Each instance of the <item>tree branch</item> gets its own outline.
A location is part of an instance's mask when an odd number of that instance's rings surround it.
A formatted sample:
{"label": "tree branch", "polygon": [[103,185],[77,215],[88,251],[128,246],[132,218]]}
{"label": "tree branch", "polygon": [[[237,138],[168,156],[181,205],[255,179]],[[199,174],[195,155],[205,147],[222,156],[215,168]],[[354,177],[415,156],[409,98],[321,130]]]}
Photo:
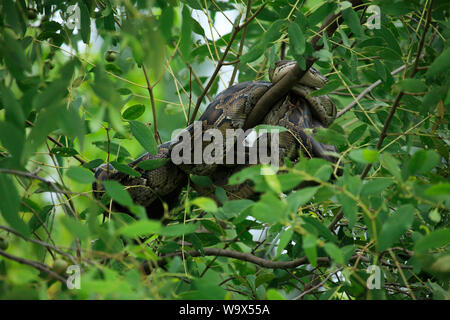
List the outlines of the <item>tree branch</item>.
{"label": "tree branch", "polygon": [[55,246],[43,241],[28,238],[19,232],[14,229],[10,228],[6,226],[0,225],[0,229],[4,230],[17,236],[25,240],[36,244],[44,247],[48,249],[52,249],[53,250],[61,255],[65,256],[71,260],[74,264],[77,264],[75,257],[69,254]]}
{"label": "tree branch", "polygon": [[227,46],[226,47],[222,56],[218,62],[216,67],[212,75],[205,88],[202,92],[198,98],[192,115],[190,119],[189,123],[193,123],[195,119],[203,99],[209,90],[213,83],[218,73],[223,65],[227,55],[235,38],[239,32],[241,30],[247,26],[261,11],[265,6],[267,4],[262,4],[256,11],[253,15],[246,20],[240,25],[235,26],[234,28]]}
{"label": "tree branch", "polygon": [[[243,29],[239,46],[238,53],[236,57],[237,61],[233,69],[232,75],[229,82],[229,86],[233,86],[234,82],[239,66],[239,60],[242,54],[244,45],[247,28],[247,26],[246,25]],[[251,0],[248,0],[247,4],[245,20],[249,18],[251,11]]]}
{"label": "tree branch", "polygon": [[[195,250],[185,251],[184,254],[193,257],[213,256],[218,257],[226,257],[248,262],[252,263],[264,268],[275,269],[289,269],[298,267],[298,266],[310,264],[307,257],[303,257],[288,261],[274,261],[261,258],[250,253],[238,252],[238,251],[215,248],[203,248],[203,252],[199,252]],[[147,273],[150,267],[165,265],[164,259],[176,256],[180,256],[184,253],[182,251],[176,251],[160,257],[158,261],[148,262],[144,263],[143,268]],[[331,260],[329,257],[318,257],[317,260],[318,265],[330,264]],[[353,261],[359,258],[362,262],[369,263],[370,259],[366,257],[362,257],[358,255],[354,255],[348,261]],[[385,261],[380,261],[380,263],[387,266],[397,267]],[[412,266],[404,265],[400,265],[402,269],[412,269]]]}
{"label": "tree branch", "polygon": [[[65,146],[57,140],[50,136],[47,136],[48,141],[49,140],[60,147],[65,148]],[[76,155],[71,156],[78,161],[81,165],[83,165],[87,162],[85,161]],[[27,124],[32,127],[34,127],[34,123],[28,120],[26,120],[26,124]],[[93,172],[95,171],[92,169],[88,169]]]}
{"label": "tree branch", "polygon": [[[369,93],[376,87],[382,83],[381,79],[373,83],[361,92],[357,97],[357,98],[344,108],[338,112],[336,118],[340,117],[354,107],[357,103],[359,101],[363,98]],[[407,65],[406,64],[392,71],[391,74],[392,76],[400,72],[405,69]]]}
{"label": "tree branch", "polygon": [[[395,113],[405,92],[401,91],[397,95],[390,112],[386,119],[376,147],[377,150],[380,150],[385,138],[386,138],[388,129]],[[431,22],[431,13],[433,4],[433,0],[431,0],[430,3],[427,14],[427,18],[422,36],[420,41],[413,68],[409,77],[412,78],[417,73],[418,69],[417,69],[420,57],[423,49],[426,36],[428,30]],[[361,179],[364,179],[366,177],[372,166],[372,164],[367,164],[363,171],[361,175]]]}
{"label": "tree branch", "polygon": [[19,263],[22,264],[28,265],[40,271],[45,273],[61,282],[64,286],[66,283],[66,279],[53,271],[51,269],[48,265],[35,261],[15,256],[12,255],[2,250],[0,250],[0,255],[5,257],[6,258]]}
{"label": "tree branch", "polygon": [[154,133],[156,141],[162,142],[158,132],[157,124],[156,109],[154,97],[153,92],[153,88],[151,84],[150,83],[146,68],[144,64],[141,65],[143,70],[147,86],[147,89],[149,93],[152,110],[153,118]]}

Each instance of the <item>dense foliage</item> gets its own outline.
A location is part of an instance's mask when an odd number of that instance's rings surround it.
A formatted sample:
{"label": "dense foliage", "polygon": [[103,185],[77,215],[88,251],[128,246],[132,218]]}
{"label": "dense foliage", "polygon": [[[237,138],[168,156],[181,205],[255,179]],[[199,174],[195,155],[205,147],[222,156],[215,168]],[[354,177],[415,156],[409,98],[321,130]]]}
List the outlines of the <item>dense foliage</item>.
{"label": "dense foliage", "polygon": [[[1,1],[0,8],[0,298],[45,299],[183,299],[449,299],[450,264],[448,214],[450,202],[448,130],[450,93],[449,9],[447,0],[388,0],[366,1],[352,8],[349,1],[254,0],[250,1],[159,0]],[[261,195],[258,199],[228,200],[222,187],[215,190],[221,205],[209,198],[201,197],[189,186],[184,189],[175,208],[166,212],[165,222],[147,219],[143,208],[134,204],[126,191],[117,184],[108,184],[108,195],[134,213],[138,220],[119,212],[110,212],[108,202],[100,202],[92,196],[93,168],[110,161],[119,170],[135,174],[126,164],[157,144],[156,128],[162,141],[169,140],[174,130],[185,127],[199,100],[200,114],[215,95],[231,84],[251,80],[268,80],[268,68],[280,59],[295,59],[303,68],[308,55],[318,58],[314,66],[330,79],[321,92],[329,94],[339,107],[339,118],[328,128],[317,131],[316,139],[339,147],[343,175],[332,181],[334,166],[321,159],[306,159],[286,164],[282,174],[260,176],[258,166],[245,169],[230,179],[230,184],[249,178]],[[314,53],[310,43],[327,15],[341,11],[343,17],[334,35],[319,34],[324,48]],[[81,266],[81,288],[68,289],[64,279],[75,274],[65,272],[69,265]],[[293,186],[304,180],[317,182],[315,186],[292,192]],[[192,177],[197,184],[210,184],[208,177]],[[370,20],[378,8],[382,17]]]}

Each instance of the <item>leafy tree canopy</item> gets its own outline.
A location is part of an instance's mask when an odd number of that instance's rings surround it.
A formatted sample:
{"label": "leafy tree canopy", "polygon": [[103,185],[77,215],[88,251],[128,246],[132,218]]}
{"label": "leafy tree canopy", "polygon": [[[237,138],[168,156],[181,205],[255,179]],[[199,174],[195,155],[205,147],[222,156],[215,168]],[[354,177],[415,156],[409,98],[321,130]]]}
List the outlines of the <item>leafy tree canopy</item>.
{"label": "leafy tree canopy", "polygon": [[[448,212],[450,201],[448,132],[450,95],[449,9],[447,0],[392,0],[358,1],[343,1],[251,0],[245,1],[161,0],[0,1],[0,11],[0,298],[45,299],[183,299],[449,299],[450,266]],[[338,119],[329,127],[314,134],[319,141],[338,146],[343,175],[330,182],[334,167],[320,159],[303,159],[273,177],[255,175],[250,167],[232,178],[249,178],[262,195],[258,200],[229,200],[221,187],[215,192],[222,205],[199,195],[189,186],[182,191],[176,207],[165,214],[170,223],[148,219],[143,208],[135,204],[119,183],[110,182],[105,186],[109,196],[135,214],[135,219],[121,212],[109,212],[109,203],[96,200],[92,195],[93,169],[106,161],[128,174],[136,174],[125,164],[156,147],[157,141],[169,141],[174,130],[185,127],[197,106],[200,115],[211,99],[233,83],[255,80],[268,80],[268,68],[281,58],[295,60],[302,69],[313,57],[316,68],[330,80],[320,92],[331,96],[338,106]],[[319,31],[328,15],[337,14],[335,33]],[[77,274],[69,266],[80,266],[80,288],[69,289],[65,280]],[[292,183],[309,180],[317,185],[293,192]],[[210,184],[209,178],[191,177],[199,183]],[[316,36],[320,50],[311,41]]]}

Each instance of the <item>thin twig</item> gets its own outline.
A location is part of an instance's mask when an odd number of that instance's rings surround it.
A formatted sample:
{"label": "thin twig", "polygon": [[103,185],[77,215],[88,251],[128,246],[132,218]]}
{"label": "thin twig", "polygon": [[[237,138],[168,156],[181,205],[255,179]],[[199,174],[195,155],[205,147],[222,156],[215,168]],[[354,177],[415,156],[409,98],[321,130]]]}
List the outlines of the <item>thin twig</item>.
{"label": "thin twig", "polygon": [[68,191],[64,191],[59,188],[56,184],[56,183],[49,181],[41,177],[31,173],[27,172],[10,169],[8,169],[0,168],[0,172],[19,176],[26,177],[26,178],[38,180],[53,188],[55,192],[63,194],[67,192],[71,193],[73,192]]}
{"label": "thin twig", "polygon": [[[348,105],[340,111],[337,114],[336,118],[340,117],[354,107],[357,103],[359,101],[363,98],[369,93],[376,87],[382,83],[382,79],[380,79],[373,83],[364,90]],[[407,65],[405,64],[391,72],[391,75],[394,75],[400,72],[405,69]]]}
{"label": "thin twig", "polygon": [[[192,115],[190,119],[189,123],[193,123],[195,119],[203,99],[212,85],[216,78],[225,60],[233,42],[239,31],[246,27],[261,11],[265,6],[267,4],[262,4],[256,11],[253,15],[246,20],[240,25],[236,25],[233,29],[230,39],[226,47],[222,56],[218,62],[216,67],[212,75],[205,88],[202,92],[198,98]],[[239,21],[236,22],[239,23]]]}
{"label": "thin twig", "polygon": [[55,246],[46,242],[29,238],[25,236],[19,232],[14,229],[10,228],[6,226],[0,225],[0,229],[4,230],[15,235],[20,237],[26,241],[32,242],[36,244],[44,247],[48,249],[51,249],[60,254],[68,258],[75,264],[77,264],[75,257],[67,253]]}
{"label": "thin twig", "polygon": [[154,133],[156,141],[162,142],[158,132],[157,122],[156,111],[156,107],[153,92],[153,88],[149,80],[149,79],[146,68],[144,64],[141,64],[142,67],[147,85],[147,89],[149,93],[151,103],[153,118]]}
{"label": "thin twig", "polygon": [[[236,63],[234,66],[233,70],[232,75],[229,82],[229,86],[233,86],[234,82],[239,66],[239,64],[240,58],[242,54],[246,35],[247,27],[248,26],[245,26],[242,31],[242,33],[238,51],[236,58]],[[249,17],[251,12],[251,0],[248,0],[246,10],[246,14],[245,19],[246,21]]]}
{"label": "thin twig", "polygon": [[[394,115],[399,105],[401,100],[404,95],[404,91],[400,91],[396,97],[390,112],[386,119],[376,147],[378,151],[380,149],[387,135],[387,132]],[[417,73],[418,69],[417,69],[421,54],[423,49],[426,36],[431,20],[431,13],[433,4],[433,0],[431,0],[428,10],[426,23],[423,32],[419,45],[414,64],[411,73],[409,77],[412,78]],[[372,166],[372,164],[368,164],[364,169],[361,175],[361,179],[364,179],[366,177]]]}
{"label": "thin twig", "polygon": [[304,291],[299,295],[296,297],[292,299],[295,300],[299,300],[303,298],[306,294],[310,293],[315,290],[319,288],[323,285],[336,273],[342,270],[344,268],[342,267],[332,272],[322,281],[318,284]]}
{"label": "thin twig", "polygon": [[[47,136],[47,139],[54,143],[60,147],[65,148],[65,146],[57,140],[50,136]],[[76,155],[71,156],[78,161],[81,165],[83,165],[87,162]],[[26,120],[26,122],[29,126],[33,127],[34,125],[35,124],[28,120]],[[89,169],[92,171],[93,171],[93,169]]]}
{"label": "thin twig", "polygon": [[[305,75],[317,59],[312,56],[305,57],[305,70],[300,69],[298,63],[279,81],[268,90],[264,94],[258,101],[253,109],[248,116],[244,125],[244,130],[255,126],[263,119],[270,109],[274,105],[292,88],[295,83]],[[339,22],[342,18],[340,13],[336,14],[331,14],[326,18],[318,32],[311,41],[311,45],[315,52],[323,49],[323,44],[318,43],[325,31],[329,37],[336,31]],[[360,0],[354,0],[351,5],[356,6],[362,3]]]}
{"label": "thin twig", "polygon": [[2,250],[0,250],[0,255],[5,257],[6,258],[19,263],[22,264],[28,265],[40,271],[45,273],[61,282],[64,286],[66,283],[66,279],[51,270],[51,268],[47,265],[36,261],[14,256]]}

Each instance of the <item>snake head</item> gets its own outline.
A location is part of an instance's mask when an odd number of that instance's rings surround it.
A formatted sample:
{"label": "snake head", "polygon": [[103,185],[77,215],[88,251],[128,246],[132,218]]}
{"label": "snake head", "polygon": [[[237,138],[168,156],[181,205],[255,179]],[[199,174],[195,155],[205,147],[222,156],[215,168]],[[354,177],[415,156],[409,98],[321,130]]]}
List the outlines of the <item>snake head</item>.
{"label": "snake head", "polygon": [[[292,68],[294,68],[297,62],[293,60],[283,60],[275,62],[273,69],[271,66],[269,69],[269,78],[272,83],[276,83],[282,79]],[[314,88],[321,88],[327,83],[328,79],[322,75],[320,73],[317,69],[311,67],[305,75],[299,80],[299,84]]]}
{"label": "snake head", "polygon": [[92,185],[92,188],[94,192],[94,195],[97,199],[97,197],[101,197],[101,193],[105,190],[104,189],[102,182],[109,179],[113,174],[117,172],[117,171],[112,165],[108,163],[109,164],[102,164],[96,168],[94,176],[96,180]]}

